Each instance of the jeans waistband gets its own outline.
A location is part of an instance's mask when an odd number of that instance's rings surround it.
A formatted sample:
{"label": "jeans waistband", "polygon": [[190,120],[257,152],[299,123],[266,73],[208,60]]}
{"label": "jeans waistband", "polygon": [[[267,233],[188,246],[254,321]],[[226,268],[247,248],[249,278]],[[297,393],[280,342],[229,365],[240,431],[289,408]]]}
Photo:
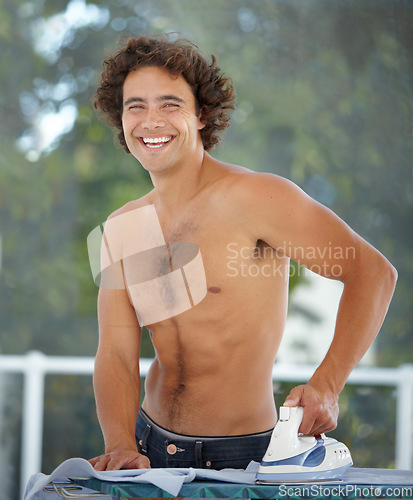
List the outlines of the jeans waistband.
{"label": "jeans waistband", "polygon": [[166,429],[159,425],[150,418],[142,408],[140,408],[139,412],[141,416],[148,426],[152,428],[166,439],[171,440],[192,441],[190,442],[201,441],[205,442],[212,441],[229,441],[237,439],[243,439],[254,438],[262,436],[271,436],[273,429],[257,433],[249,434],[238,435],[222,436],[200,436],[186,435],[173,432]]}

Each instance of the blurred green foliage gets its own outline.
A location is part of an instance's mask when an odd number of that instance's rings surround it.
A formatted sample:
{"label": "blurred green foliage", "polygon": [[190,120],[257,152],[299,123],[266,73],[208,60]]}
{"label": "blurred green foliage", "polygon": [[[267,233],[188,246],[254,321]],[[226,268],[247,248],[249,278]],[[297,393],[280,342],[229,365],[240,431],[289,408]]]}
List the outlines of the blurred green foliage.
{"label": "blurred green foliage", "polygon": [[[375,346],[378,366],[394,366],[411,361],[413,312],[412,305],[413,258],[412,253],[413,159],[413,9],[407,0],[213,0],[195,2],[187,0],[110,0],[85,3],[81,0],[0,0],[0,112],[0,231],[2,254],[0,277],[0,351],[4,354],[20,354],[34,348],[53,355],[94,355],[97,344],[96,300],[97,290],[91,278],[85,238],[92,229],[103,222],[113,210],[151,189],[148,175],[133,158],[114,145],[113,133],[98,121],[90,102],[99,79],[102,60],[107,51],[115,51],[118,36],[145,33],[177,32],[196,42],[204,53],[217,55],[220,66],[233,79],[239,101],[222,145],[213,153],[220,159],[256,170],[278,173],[295,181],[314,198],[327,205],[388,257],[399,271],[398,287],[387,318]],[[77,377],[58,377],[47,384],[44,444],[44,471],[49,471],[70,455],[88,456],[100,453],[102,444],[95,416],[90,381]],[[394,412],[388,410],[391,393],[369,389],[368,398],[347,389],[342,404],[341,437],[356,449],[358,466],[389,466],[394,462],[393,451],[382,422],[394,425]],[[65,111],[74,113],[73,126],[46,143],[56,124],[43,124],[44,118]],[[145,334],[141,355],[152,356],[149,338]],[[75,18],[75,8],[84,9],[85,15]]]}

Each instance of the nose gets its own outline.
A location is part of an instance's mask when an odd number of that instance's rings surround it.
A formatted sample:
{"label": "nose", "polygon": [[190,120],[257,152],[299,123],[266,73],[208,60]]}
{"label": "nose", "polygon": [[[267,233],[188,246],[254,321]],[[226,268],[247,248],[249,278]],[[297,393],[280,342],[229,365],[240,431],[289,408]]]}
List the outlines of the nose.
{"label": "nose", "polygon": [[163,127],[165,126],[165,122],[160,113],[157,109],[148,109],[145,114],[142,124],[142,128],[149,130]]}

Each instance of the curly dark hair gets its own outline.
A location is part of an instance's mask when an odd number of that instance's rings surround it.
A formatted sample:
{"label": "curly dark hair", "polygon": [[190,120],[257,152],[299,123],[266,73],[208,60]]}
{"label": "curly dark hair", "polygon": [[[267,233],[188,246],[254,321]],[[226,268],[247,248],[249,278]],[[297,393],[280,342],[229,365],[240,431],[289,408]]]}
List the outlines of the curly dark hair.
{"label": "curly dark hair", "polygon": [[123,84],[128,74],[138,68],[154,66],[166,69],[173,75],[182,75],[193,90],[198,114],[202,111],[202,120],[206,126],[200,131],[205,151],[212,150],[220,140],[218,133],[228,127],[230,118],[227,111],[235,108],[235,95],[231,79],[220,73],[220,69],[216,64],[216,58],[212,55],[210,64],[199,52],[198,47],[190,41],[181,38],[172,42],[164,35],[156,37],[142,36],[127,38],[116,55],[110,57],[105,60],[100,85],[93,99],[95,108],[101,111],[106,122],[119,130],[118,138],[120,143],[128,153],[130,152],[126,144],[122,126],[123,98]]}

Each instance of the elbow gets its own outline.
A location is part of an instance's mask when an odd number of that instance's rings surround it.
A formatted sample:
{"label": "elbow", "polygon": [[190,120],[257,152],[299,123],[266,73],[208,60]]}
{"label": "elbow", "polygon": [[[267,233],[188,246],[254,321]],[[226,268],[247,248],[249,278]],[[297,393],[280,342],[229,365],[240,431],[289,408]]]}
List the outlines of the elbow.
{"label": "elbow", "polygon": [[388,290],[389,294],[392,295],[394,291],[397,281],[398,277],[398,273],[395,267],[383,256],[379,253],[379,262],[376,268],[376,272],[378,269],[378,278],[381,283],[386,290]]}
{"label": "elbow", "polygon": [[397,270],[391,263],[387,261],[388,265],[388,268],[389,278],[391,282],[394,291],[397,281],[398,277],[398,273]]}
{"label": "elbow", "polygon": [[351,269],[349,273],[344,276],[343,282],[345,286],[349,286],[348,290],[357,290],[361,287],[365,290],[369,290],[369,294],[373,296],[387,304],[389,304],[392,299],[398,277],[397,269],[377,250],[370,246],[366,246],[354,261],[354,265]]}
{"label": "elbow", "polygon": [[389,262],[388,263],[389,267],[391,272],[394,285],[395,287],[398,277],[398,273],[396,268]]}
{"label": "elbow", "polygon": [[367,281],[372,289],[381,290],[387,295],[392,296],[395,288],[398,277],[398,274],[396,269],[382,253],[369,245],[366,245],[355,261],[355,266],[349,276]]}

